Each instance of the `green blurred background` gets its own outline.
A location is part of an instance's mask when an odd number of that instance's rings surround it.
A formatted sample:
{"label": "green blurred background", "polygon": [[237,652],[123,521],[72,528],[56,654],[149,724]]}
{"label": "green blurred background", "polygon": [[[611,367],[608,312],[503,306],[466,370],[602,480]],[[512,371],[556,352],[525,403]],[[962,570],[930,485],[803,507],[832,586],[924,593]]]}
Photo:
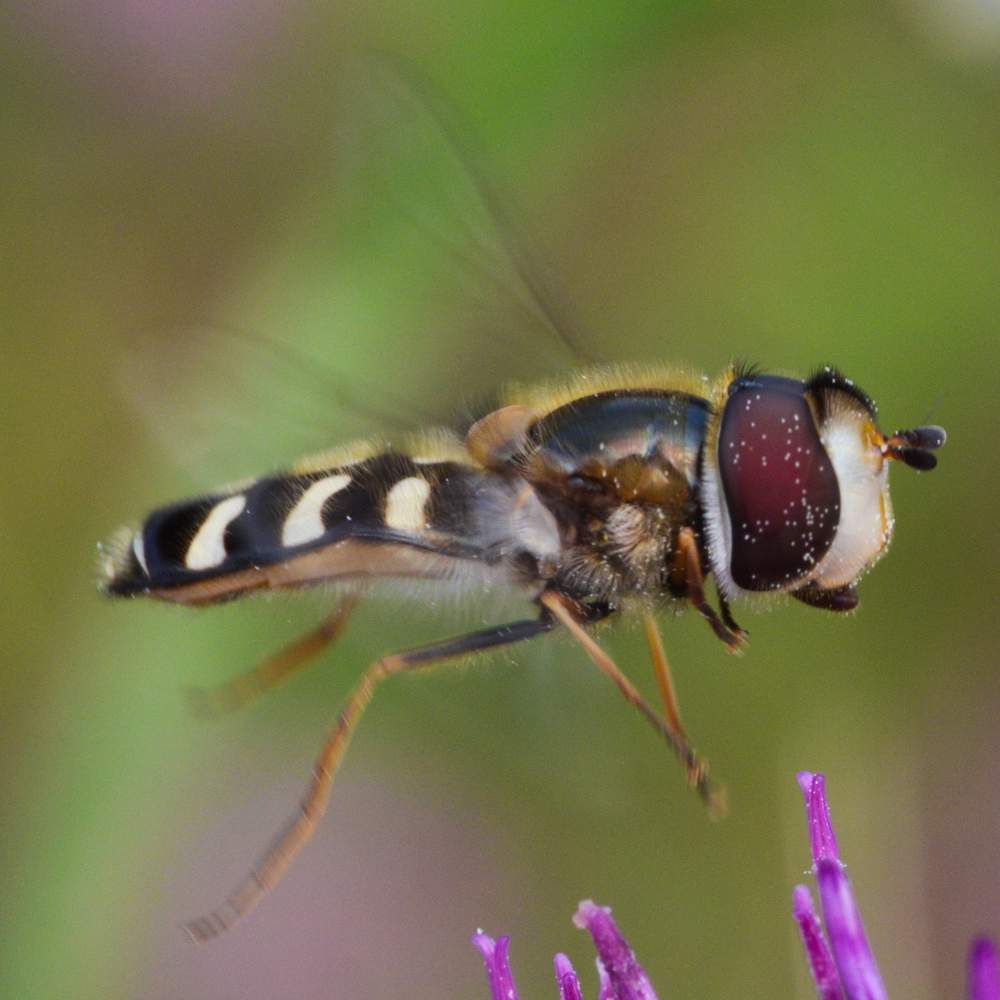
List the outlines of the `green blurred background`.
{"label": "green blurred background", "polygon": [[[0,922],[0,996],[276,998],[485,997],[481,965],[466,939],[475,928],[514,935],[514,966],[524,998],[552,996],[551,953],[567,950],[594,994],[590,946],[568,920],[581,897],[610,904],[664,997],[810,996],[789,905],[809,859],[795,769],[825,770],[840,840],[890,992],[913,999],[959,995],[966,940],[978,930],[1000,931],[1000,677],[997,670],[998,471],[994,457],[1000,252],[1000,14],[975,0],[898,0],[894,3],[394,4],[45,1],[13,5],[0,37],[4,463],[0,790],[5,866]],[[951,435],[933,476],[893,470],[897,531],[891,554],[864,583],[860,613],[840,621],[798,605],[745,619],[754,640],[744,659],[729,658],[693,614],[663,623],[687,723],[731,792],[731,817],[711,824],[666,752],[575,648],[559,638],[481,664],[390,684],[369,714],[342,771],[325,824],[277,892],[237,930],[205,949],[188,945],[177,925],[221,901],[298,799],[314,755],[345,691],[373,655],[450,633],[493,612],[377,600],[363,609],[335,655],[249,711],[210,725],[189,716],[181,688],[225,679],[307,627],[325,608],[320,594],[199,611],[100,600],[94,589],[94,542],[154,505],[378,428],[323,389],[341,383],[403,422],[465,411],[491,383],[559,368],[558,352],[496,313],[510,340],[477,329],[500,303],[482,293],[466,325],[449,289],[469,290],[476,263],[435,270],[382,199],[332,100],[345,52],[391,51],[433,80],[474,136],[478,155],[582,319],[581,350],[604,358],[681,360],[715,375],[734,356],[797,372],[832,360],[877,397],[888,429],[933,419]],[[403,155],[389,172],[404,206],[427,197],[433,230],[449,226],[439,175]],[[291,345],[338,373],[319,376],[280,351],[273,366],[234,347],[233,329]],[[604,640],[641,686],[655,694],[639,630],[622,622]]]}

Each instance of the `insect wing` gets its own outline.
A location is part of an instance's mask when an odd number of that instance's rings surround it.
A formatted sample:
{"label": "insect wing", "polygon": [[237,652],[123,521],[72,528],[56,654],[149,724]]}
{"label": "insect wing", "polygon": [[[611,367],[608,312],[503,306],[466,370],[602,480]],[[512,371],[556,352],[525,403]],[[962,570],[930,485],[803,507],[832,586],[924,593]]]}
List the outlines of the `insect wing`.
{"label": "insect wing", "polygon": [[453,371],[461,372],[467,394],[475,397],[505,381],[558,373],[590,359],[580,323],[553,289],[554,284],[525,236],[512,223],[501,198],[494,192],[470,134],[430,83],[402,66],[381,60],[363,63],[347,76],[334,144],[346,177],[341,188],[352,195],[344,213],[362,248],[381,243],[377,266],[380,282],[391,282],[392,294],[372,297],[407,310],[403,325],[389,321],[383,329],[401,331],[400,343],[408,363],[424,366],[428,385],[454,385]]}
{"label": "insect wing", "polygon": [[137,335],[118,363],[116,387],[152,439],[177,467],[187,470],[201,488],[287,465],[291,459],[327,448],[330,444],[370,436],[376,428],[388,436],[413,422],[412,407],[326,366],[323,359],[301,350],[293,343],[232,326],[201,324]]}
{"label": "insect wing", "polygon": [[427,85],[386,62],[364,62],[345,73],[331,101],[328,146],[273,239],[199,324],[138,338],[122,373],[126,396],[174,458],[203,476],[203,466],[230,476],[277,467],[293,456],[375,432],[394,436],[400,427],[457,422],[460,426],[489,405],[501,383],[558,373],[588,357],[574,321],[541,279],[541,272],[481,176],[464,130],[451,124],[449,113]]}

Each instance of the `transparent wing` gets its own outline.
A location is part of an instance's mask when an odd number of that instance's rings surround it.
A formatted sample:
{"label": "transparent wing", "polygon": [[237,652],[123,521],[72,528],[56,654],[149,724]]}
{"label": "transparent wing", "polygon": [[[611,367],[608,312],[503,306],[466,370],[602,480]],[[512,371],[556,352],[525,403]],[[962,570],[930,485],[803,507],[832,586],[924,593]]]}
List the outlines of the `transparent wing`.
{"label": "transparent wing", "polygon": [[[341,146],[348,154],[360,151],[366,160],[354,160],[354,168],[367,178],[376,200],[390,206],[399,221],[400,236],[412,242],[416,260],[430,264],[423,278],[428,288],[438,292],[429,305],[451,315],[457,335],[465,335],[476,350],[475,334],[490,334],[490,341],[504,352],[515,346],[534,365],[585,361],[589,356],[579,321],[553,289],[553,283],[527,239],[511,221],[501,198],[492,190],[469,130],[463,127],[430,82],[403,65],[382,60],[367,63],[349,79],[348,105],[353,111],[342,116]],[[363,191],[367,184],[350,183],[350,190]]]}
{"label": "transparent wing", "polygon": [[503,382],[549,376],[590,359],[577,323],[553,293],[525,239],[510,224],[471,150],[472,142],[428,84],[382,59],[355,62],[338,83],[328,122],[317,123],[332,139],[254,262],[219,297],[213,313],[196,326],[142,338],[122,370],[125,392],[158,440],[176,460],[192,468],[210,467],[232,477],[283,464],[295,455],[371,434],[396,435],[403,429],[429,423],[461,426],[486,405]]}
{"label": "transparent wing", "polygon": [[299,349],[292,339],[267,336],[245,328],[205,323],[136,334],[118,365],[117,389],[160,449],[207,486],[280,467],[301,456],[345,442],[378,434],[391,438],[413,426],[413,403],[395,398],[392,393],[327,366],[323,357]]}

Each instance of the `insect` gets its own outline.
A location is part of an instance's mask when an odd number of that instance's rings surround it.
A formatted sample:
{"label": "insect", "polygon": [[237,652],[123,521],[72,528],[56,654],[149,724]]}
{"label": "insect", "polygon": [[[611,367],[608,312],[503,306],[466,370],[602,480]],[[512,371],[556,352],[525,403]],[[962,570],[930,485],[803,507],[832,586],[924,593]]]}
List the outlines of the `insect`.
{"label": "insect", "polygon": [[[278,880],[313,832],[325,809],[336,771],[368,703],[386,678],[564,629],[668,743],[706,804],[720,810],[722,796],[685,734],[654,616],[656,606],[673,601],[694,606],[728,650],[739,651],[747,640],[730,611],[730,601],[762,605],[788,595],[813,607],[844,613],[858,606],[857,580],[885,552],[893,530],[887,472],[893,459],[922,471],[933,469],[946,432],[932,425],[885,434],[878,428],[874,403],[855,383],[828,367],[803,380],[734,366],[712,383],[680,370],[625,368],[584,371],[565,383],[513,391],[501,406],[474,423],[463,438],[441,430],[394,448],[362,445],[299,463],[283,473],[158,509],[104,549],[104,591],[116,597],[145,596],[199,607],[262,590],[285,590],[332,582],[346,585],[342,602],[318,628],[251,671],[206,695],[209,709],[239,706],[296,669],[332,642],[371,581],[393,578],[430,580],[446,586],[513,589],[536,603],[537,617],[496,625],[434,644],[380,657],[360,677],[319,754],[305,799],[277,841],[221,908],[186,925],[198,941],[214,937],[251,909]],[[642,615],[662,701],[662,713],[651,707],[591,635],[591,625],[631,608]],[[704,585],[710,574],[716,581],[717,607],[710,602]]]}

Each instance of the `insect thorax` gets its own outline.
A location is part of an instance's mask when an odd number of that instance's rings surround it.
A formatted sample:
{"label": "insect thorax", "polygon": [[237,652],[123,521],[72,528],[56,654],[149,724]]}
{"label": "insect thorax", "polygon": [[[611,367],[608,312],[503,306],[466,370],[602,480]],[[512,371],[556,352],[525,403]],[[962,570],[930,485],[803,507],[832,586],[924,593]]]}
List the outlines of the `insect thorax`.
{"label": "insect thorax", "polygon": [[660,594],[672,591],[673,559],[678,530],[697,523],[696,483],[698,457],[704,438],[709,413],[707,401],[680,391],[617,390],[585,397],[552,411],[526,428],[524,448],[513,460],[559,523],[563,548],[555,577],[558,587],[583,599],[606,600],[627,593]]}

